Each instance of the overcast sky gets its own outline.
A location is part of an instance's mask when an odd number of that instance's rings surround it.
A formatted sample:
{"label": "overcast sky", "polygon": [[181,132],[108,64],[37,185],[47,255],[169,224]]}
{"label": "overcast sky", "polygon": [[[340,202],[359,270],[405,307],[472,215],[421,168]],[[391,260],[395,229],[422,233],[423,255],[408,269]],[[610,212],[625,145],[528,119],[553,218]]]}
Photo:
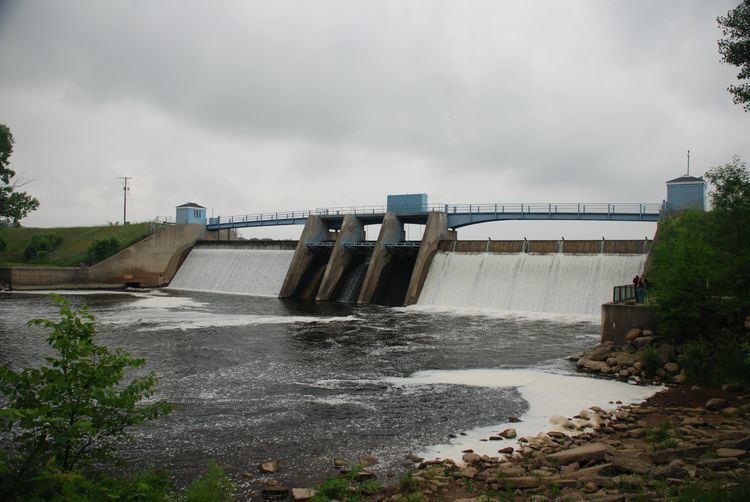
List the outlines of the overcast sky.
{"label": "overcast sky", "polygon": [[[42,206],[22,222],[25,226],[92,225],[122,220],[121,176],[132,176],[128,220],[140,221],[174,213],[174,205],[195,201],[216,215],[337,206],[385,204],[386,194],[426,192],[431,202],[657,202],[665,198],[665,181],[685,173],[687,148],[692,151],[691,174],[698,174],[737,155],[750,162],[750,115],[732,103],[726,86],[736,82],[737,68],[719,63],[717,17],[737,5],[739,0],[587,1],[201,1],[0,1],[0,118],[15,134],[13,165]],[[632,237],[654,232],[652,224],[539,224],[495,223],[462,229],[459,237]],[[298,236],[302,227],[289,227],[247,235]]]}

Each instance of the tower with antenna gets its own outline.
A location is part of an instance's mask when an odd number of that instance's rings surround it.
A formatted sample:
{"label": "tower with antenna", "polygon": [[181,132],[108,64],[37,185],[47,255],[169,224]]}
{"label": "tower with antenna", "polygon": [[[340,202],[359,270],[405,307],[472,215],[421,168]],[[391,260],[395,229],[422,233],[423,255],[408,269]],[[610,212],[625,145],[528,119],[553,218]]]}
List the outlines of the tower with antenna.
{"label": "tower with antenna", "polygon": [[702,177],[695,177],[690,175],[690,149],[687,152],[687,169],[686,174],[667,182],[667,201],[672,211],[680,211],[692,209],[706,210],[706,184]]}

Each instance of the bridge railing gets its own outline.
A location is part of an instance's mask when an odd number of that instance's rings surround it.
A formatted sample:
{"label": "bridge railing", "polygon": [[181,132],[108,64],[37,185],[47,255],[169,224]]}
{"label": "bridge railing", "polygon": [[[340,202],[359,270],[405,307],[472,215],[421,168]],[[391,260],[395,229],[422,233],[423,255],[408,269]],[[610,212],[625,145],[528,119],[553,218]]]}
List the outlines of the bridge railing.
{"label": "bridge railing", "polygon": [[[436,211],[457,214],[500,214],[505,213],[520,214],[623,214],[658,215],[665,208],[664,203],[481,203],[479,204],[430,204],[422,206],[422,211],[403,211],[422,213]],[[373,205],[371,206],[351,206],[275,212],[209,218],[209,225],[216,225],[271,222],[284,220],[288,221],[303,220],[312,215],[320,216],[363,215],[377,215],[384,214],[390,209],[386,205]]]}

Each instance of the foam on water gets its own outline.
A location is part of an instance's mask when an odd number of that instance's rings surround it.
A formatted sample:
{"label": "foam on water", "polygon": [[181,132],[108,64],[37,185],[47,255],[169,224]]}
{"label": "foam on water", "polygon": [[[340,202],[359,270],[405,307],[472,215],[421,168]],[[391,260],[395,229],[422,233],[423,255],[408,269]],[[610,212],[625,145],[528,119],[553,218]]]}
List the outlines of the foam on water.
{"label": "foam on water", "polygon": [[419,453],[426,458],[451,458],[459,462],[462,456],[462,450],[471,449],[481,455],[497,456],[498,449],[507,446],[516,446],[516,439],[501,441],[480,441],[508,427],[515,428],[519,436],[532,436],[548,430],[558,430],[548,420],[555,415],[572,417],[581,411],[595,405],[607,410],[615,408],[608,402],[620,400],[626,405],[643,401],[664,388],[653,386],[636,386],[617,381],[552,373],[535,370],[472,369],[469,370],[422,371],[406,378],[392,378],[387,381],[392,384],[405,387],[442,385],[446,384],[495,388],[516,387],[529,405],[528,411],[522,416],[520,423],[504,423],[465,431],[466,435],[452,439],[450,443],[431,446]]}
{"label": "foam on water", "polygon": [[531,313],[573,314],[595,316],[599,315],[601,304],[610,300],[613,286],[630,283],[632,277],[643,270],[646,255],[598,255],[548,254],[456,253],[440,252],[435,255],[418,302],[419,308],[469,309],[469,314],[496,311],[501,315],[527,315]]}
{"label": "foam on water", "polygon": [[258,296],[278,296],[294,252],[289,250],[237,249],[213,248],[195,248],[190,253],[169,285],[170,289],[239,294]]}

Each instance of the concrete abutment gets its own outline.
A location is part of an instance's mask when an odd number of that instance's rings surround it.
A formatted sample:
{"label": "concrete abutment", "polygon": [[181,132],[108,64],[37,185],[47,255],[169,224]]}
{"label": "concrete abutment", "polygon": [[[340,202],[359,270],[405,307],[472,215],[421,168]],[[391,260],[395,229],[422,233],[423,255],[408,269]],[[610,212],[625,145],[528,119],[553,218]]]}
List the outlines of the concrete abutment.
{"label": "concrete abutment", "polygon": [[353,254],[346,248],[346,244],[353,243],[361,243],[364,239],[364,227],[361,221],[353,215],[346,215],[343,220],[342,225],[326,267],[316,298],[317,301],[327,301],[332,300],[341,281],[353,259]]}
{"label": "concrete abutment", "polygon": [[304,300],[314,300],[328,261],[328,256],[318,253],[306,246],[306,242],[321,242],[329,239],[329,231],[327,225],[317,216],[309,216],[297,245],[279,295],[280,298],[292,298]]}
{"label": "concrete abutment", "polygon": [[[405,241],[404,225],[395,213],[386,213],[377,240],[357,303],[362,304],[372,303],[387,305],[402,305],[407,286],[400,286],[400,277],[406,274],[410,277],[413,266],[413,260],[401,259],[388,250],[387,245]],[[397,270],[404,267],[408,272],[404,270]]]}

